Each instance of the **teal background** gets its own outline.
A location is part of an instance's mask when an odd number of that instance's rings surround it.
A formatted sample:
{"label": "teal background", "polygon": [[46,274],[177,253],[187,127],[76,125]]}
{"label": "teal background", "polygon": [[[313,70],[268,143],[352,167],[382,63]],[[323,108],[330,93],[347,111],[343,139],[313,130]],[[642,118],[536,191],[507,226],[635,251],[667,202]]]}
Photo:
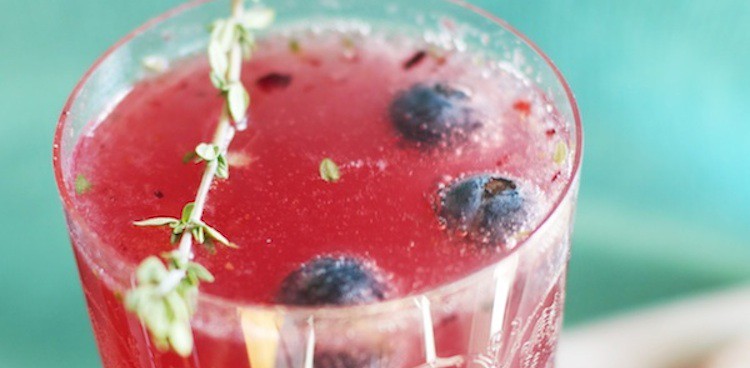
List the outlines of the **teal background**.
{"label": "teal background", "polygon": [[[585,125],[586,147],[578,218],[569,278],[567,321],[569,327],[602,316],[704,290],[726,286],[750,279],[750,75],[750,2],[743,0],[631,0],[627,1],[567,0],[474,0],[476,4],[500,15],[536,41],[558,64],[577,95]],[[51,152],[53,129],[66,97],[88,66],[112,43],[149,18],[181,2],[174,0],[0,0],[0,210],[0,223],[3,234],[0,252],[0,367],[96,367],[100,365],[88,321],[52,173]]]}

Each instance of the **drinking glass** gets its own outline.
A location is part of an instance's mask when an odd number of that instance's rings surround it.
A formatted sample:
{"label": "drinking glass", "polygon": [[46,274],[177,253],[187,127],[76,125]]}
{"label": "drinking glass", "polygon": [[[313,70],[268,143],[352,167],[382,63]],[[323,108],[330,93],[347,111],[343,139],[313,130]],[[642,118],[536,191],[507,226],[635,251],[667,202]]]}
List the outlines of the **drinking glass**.
{"label": "drinking glass", "polygon": [[138,319],[123,308],[122,295],[131,285],[136,264],[126,261],[87,223],[75,205],[75,178],[72,170],[75,147],[88,127],[101,121],[138,81],[148,76],[141,61],[155,55],[169,62],[202,54],[208,42],[206,26],[229,12],[228,0],[190,2],[146,23],[112,47],[92,66],[73,91],[60,118],[54,141],[54,168],[98,348],[105,367],[285,368],[428,367],[487,367],[521,368],[554,367],[554,354],[562,320],[566,272],[579,178],[582,144],[580,119],[572,93],[559,71],[533,43],[503,21],[463,1],[439,0],[409,1],[379,0],[276,0],[267,4],[277,11],[277,20],[267,33],[305,24],[313,31],[321,25],[338,27],[363,26],[375,32],[391,32],[400,37],[426,37],[435,42],[448,42],[468,52],[478,51],[508,65],[538,86],[555,107],[571,132],[570,153],[572,173],[541,223],[508,256],[491,265],[451,283],[439,285],[423,293],[366,305],[321,308],[242,304],[203,293],[199,298],[198,311],[191,322],[196,346],[187,359],[155,348]]}

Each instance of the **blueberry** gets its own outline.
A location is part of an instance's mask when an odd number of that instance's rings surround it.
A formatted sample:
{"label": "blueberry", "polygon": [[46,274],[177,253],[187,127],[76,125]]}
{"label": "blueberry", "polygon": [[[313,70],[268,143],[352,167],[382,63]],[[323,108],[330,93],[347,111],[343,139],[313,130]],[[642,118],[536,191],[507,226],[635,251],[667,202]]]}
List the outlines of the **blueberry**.
{"label": "blueberry", "polygon": [[339,351],[328,351],[320,353],[316,353],[314,357],[314,362],[313,366],[316,368],[364,368],[380,366],[380,365],[377,359],[371,355],[364,353],[354,353]]}
{"label": "blueberry", "polygon": [[345,305],[362,304],[377,301],[384,299],[387,286],[379,279],[376,271],[370,266],[356,258],[345,256],[323,256],[309,261],[290,274],[283,281],[277,299],[280,303],[292,305],[312,306],[331,305]]}
{"label": "blueberry", "polygon": [[446,188],[441,194],[441,201],[439,209],[439,214],[449,228],[464,233],[473,238],[482,242],[496,242],[503,241],[520,230],[528,220],[528,201],[519,191],[516,183],[512,180],[499,176],[483,174],[463,179]]}
{"label": "blueberry", "polygon": [[433,144],[442,141],[454,141],[466,137],[468,133],[482,126],[481,122],[474,110],[469,106],[471,96],[444,83],[425,84],[419,83],[396,95],[389,109],[390,118],[396,129],[406,138],[413,141]]}

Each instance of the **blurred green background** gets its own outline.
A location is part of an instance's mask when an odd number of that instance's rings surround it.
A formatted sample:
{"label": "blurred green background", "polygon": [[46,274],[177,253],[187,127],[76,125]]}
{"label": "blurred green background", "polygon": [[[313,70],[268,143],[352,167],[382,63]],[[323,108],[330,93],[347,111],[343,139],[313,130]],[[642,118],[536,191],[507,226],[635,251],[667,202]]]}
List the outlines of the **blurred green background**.
{"label": "blurred green background", "polygon": [[[585,124],[586,146],[578,219],[569,279],[567,320],[568,328],[601,316],[713,288],[723,287],[750,279],[750,19],[750,2],[743,0],[634,0],[617,2],[592,0],[476,0],[472,1],[508,20],[540,45],[560,67],[577,95]],[[66,97],[85,70],[109,45],[149,18],[181,2],[177,0],[0,0],[0,222],[5,233],[0,251],[0,367],[99,367],[99,363],[51,170],[51,146],[54,126]]]}

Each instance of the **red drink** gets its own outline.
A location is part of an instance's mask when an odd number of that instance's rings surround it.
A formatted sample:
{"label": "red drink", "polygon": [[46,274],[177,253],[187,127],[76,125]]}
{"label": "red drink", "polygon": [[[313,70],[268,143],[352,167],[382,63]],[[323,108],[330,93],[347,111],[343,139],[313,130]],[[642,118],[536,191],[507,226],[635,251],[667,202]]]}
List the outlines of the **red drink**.
{"label": "red drink", "polygon": [[[186,359],[154,349],[136,317],[125,312],[121,302],[122,284],[96,261],[116,257],[118,265],[133,265],[148,256],[171,250],[166,230],[136,228],[131,222],[156,215],[173,216],[194,196],[203,168],[182,160],[199,142],[210,141],[222,104],[208,78],[208,65],[202,57],[177,62],[167,72],[138,82],[103,118],[87,126],[85,136],[76,144],[64,176],[84,178],[90,185],[77,193],[71,180],[65,189],[74,200],[69,211],[78,215],[70,229],[97,340],[106,367],[250,367],[260,350],[273,350],[276,366],[298,367],[306,342],[305,311],[279,312],[274,308],[286,278],[303,264],[320,257],[349,257],[363,261],[384,287],[378,300],[392,300],[390,307],[376,312],[354,311],[343,317],[316,316],[315,367],[413,367],[425,362],[424,318],[410,300],[426,294],[436,309],[429,310],[437,356],[460,358],[459,366],[544,367],[550,364],[560,323],[572,196],[559,202],[571,184],[575,159],[567,147],[577,144],[575,132],[551,99],[513,67],[493,62],[491,57],[437,46],[407,37],[387,37],[374,34],[296,31],[293,36],[268,36],[244,67],[243,80],[252,97],[248,130],[238,134],[229,149],[231,180],[217,182],[211,190],[204,220],[227,235],[240,249],[196,249],[196,259],[214,274],[217,282],[202,285],[203,300],[194,324],[195,353]],[[445,211],[452,189],[486,174],[485,193],[502,178],[510,180],[523,199],[522,219],[507,226],[500,237],[475,223],[463,224]],[[429,94],[459,98],[473,114],[467,125],[438,137],[417,137],[399,125],[397,101],[413,91],[419,85]],[[317,167],[324,158],[331,158],[340,167],[341,179],[335,183],[322,180]],[[268,320],[275,320],[277,338],[252,337]],[[387,314],[392,320],[391,330],[377,330],[372,322],[355,323],[362,316],[381,321]],[[534,232],[557,204],[557,212],[535,236],[545,238],[516,247]],[[455,285],[432,298],[440,285]]]}

